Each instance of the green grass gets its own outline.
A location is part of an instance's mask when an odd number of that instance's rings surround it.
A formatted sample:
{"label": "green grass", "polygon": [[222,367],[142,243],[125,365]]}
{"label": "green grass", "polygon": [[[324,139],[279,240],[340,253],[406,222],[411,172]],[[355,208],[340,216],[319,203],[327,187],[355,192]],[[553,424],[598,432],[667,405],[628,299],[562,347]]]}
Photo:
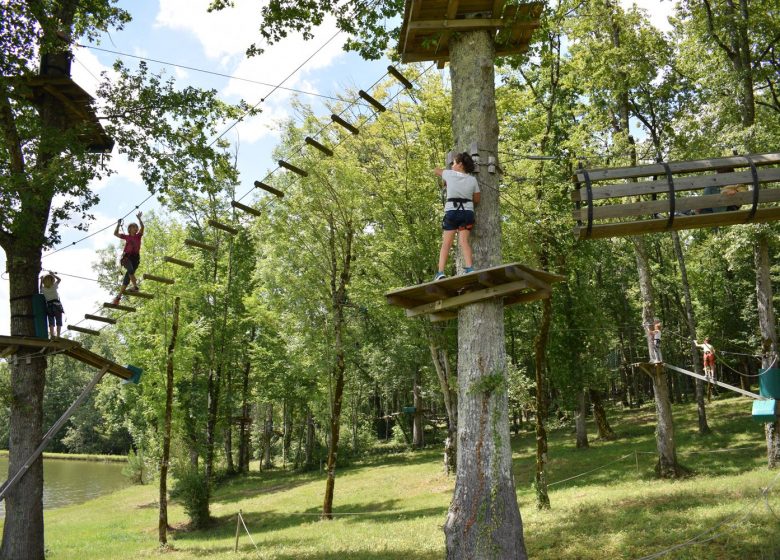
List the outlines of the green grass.
{"label": "green grass", "polygon": [[[707,406],[712,436],[697,436],[695,406],[675,406],[676,435],[681,462],[693,471],[690,477],[673,482],[656,480],[652,471],[656,455],[633,452],[655,450],[653,409],[617,413],[610,419],[620,438],[610,442],[592,441],[589,450],[576,450],[570,429],[551,433],[549,481],[560,480],[606,465],[590,474],[550,488],[551,511],[537,511],[533,490],[534,434],[525,434],[513,441],[515,477],[529,555],[534,559],[578,559],[637,558],[672,546],[727,522],[709,536],[720,533],[713,541],[676,550],[664,558],[685,559],[780,559],[780,484],[769,494],[770,511],[758,491],[773,481],[778,472],[766,470],[763,426],[750,420],[750,403],[745,399],[727,399]],[[455,480],[442,476],[439,449],[389,456],[337,471],[334,511],[367,515],[338,516],[333,522],[318,521],[325,481],[321,474],[295,474],[287,472],[252,473],[248,478],[230,480],[216,489],[212,506],[214,525],[207,531],[187,531],[184,513],[178,503],[169,508],[169,520],[175,528],[169,541],[174,550],[162,552],[157,547],[157,486],[132,487],[89,502],[46,512],[46,541],[49,559],[196,558],[351,559],[431,559],[443,557],[443,524]],[[237,512],[240,508],[260,552],[256,552],[242,528],[238,555],[233,553]],[[692,452],[745,448],[736,452],[698,453]]]}

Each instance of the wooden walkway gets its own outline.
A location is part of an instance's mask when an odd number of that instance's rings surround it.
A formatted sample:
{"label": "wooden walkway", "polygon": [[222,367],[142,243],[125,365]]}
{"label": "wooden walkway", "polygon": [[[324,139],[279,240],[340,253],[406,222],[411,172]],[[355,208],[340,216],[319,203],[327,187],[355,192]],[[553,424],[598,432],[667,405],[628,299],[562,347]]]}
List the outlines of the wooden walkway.
{"label": "wooden walkway", "polygon": [[706,382],[756,400],[766,400],[766,397],[745,390],[723,382],[711,379],[703,375],[668,364],[664,363],[659,364],[646,362],[641,363],[631,364],[639,367],[648,373],[654,368],[659,365],[668,369]]}
{"label": "wooden walkway", "polygon": [[44,355],[61,353],[88,365],[100,369],[106,368],[106,372],[128,381],[134,376],[134,372],[85,348],[77,341],[61,338],[50,340],[32,337],[20,337],[0,335],[0,357],[7,358],[25,352],[18,359],[34,358],[36,354]]}
{"label": "wooden walkway", "polygon": [[460,307],[494,298],[502,298],[505,306],[548,298],[551,292],[551,284],[565,280],[564,276],[530,268],[518,263],[511,263],[448,278],[388,292],[385,296],[388,303],[405,309],[407,317],[417,317],[427,314],[432,322],[455,318]]}

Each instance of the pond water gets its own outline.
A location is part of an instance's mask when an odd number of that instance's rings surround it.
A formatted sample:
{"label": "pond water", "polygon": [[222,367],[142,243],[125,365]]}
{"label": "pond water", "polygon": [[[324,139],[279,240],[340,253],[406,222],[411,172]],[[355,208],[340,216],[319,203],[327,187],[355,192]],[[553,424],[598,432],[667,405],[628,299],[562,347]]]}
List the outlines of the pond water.
{"label": "pond water", "polygon": [[[121,473],[124,462],[72,461],[45,458],[44,463],[44,482],[43,505],[44,509],[50,509],[76,503],[80,503],[120,489],[128,485],[128,481]],[[7,478],[8,468],[8,457],[0,457],[0,474],[3,479]],[[4,500],[0,505],[0,516],[4,516]]]}

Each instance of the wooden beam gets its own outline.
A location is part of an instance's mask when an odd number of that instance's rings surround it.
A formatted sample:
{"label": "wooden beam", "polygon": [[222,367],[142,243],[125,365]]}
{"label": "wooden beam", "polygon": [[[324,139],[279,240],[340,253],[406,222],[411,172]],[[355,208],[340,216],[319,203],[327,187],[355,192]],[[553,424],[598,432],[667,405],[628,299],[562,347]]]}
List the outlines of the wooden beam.
{"label": "wooden beam", "polygon": [[430,284],[425,287],[425,293],[428,295],[441,298],[445,298],[450,297],[451,294],[444,288],[440,286],[434,284]]}
{"label": "wooden beam", "polygon": [[80,327],[75,325],[68,325],[67,328],[68,330],[96,336],[100,334],[100,332],[96,330],[87,328]]}
{"label": "wooden beam", "polygon": [[479,284],[487,287],[491,287],[501,283],[501,282],[494,277],[490,271],[482,271],[478,273],[478,280]]}
{"label": "wooden beam", "polygon": [[261,216],[262,214],[260,211],[252,207],[243,204],[237,201],[231,201],[231,206],[246,213],[256,216]]}
{"label": "wooden beam", "polygon": [[151,274],[144,273],[142,277],[144,280],[148,280],[165,284],[170,285],[174,284],[175,280],[171,278],[164,277]]}
{"label": "wooden beam", "polygon": [[18,351],[19,347],[18,345],[4,345],[0,351],[0,358],[5,358],[14,354]]}
{"label": "wooden beam", "polygon": [[135,291],[126,291],[123,295],[144,299],[152,299],[155,297],[154,294],[149,293],[145,292]]}
{"label": "wooden beam", "polygon": [[541,290],[551,291],[550,285],[532,274],[532,273],[526,271],[517,266],[508,266],[505,271],[507,276],[508,277],[514,280],[525,280],[529,285]]}
{"label": "wooden beam", "polygon": [[180,259],[168,256],[164,256],[163,260],[166,262],[187,268],[194,269],[194,263]]}
{"label": "wooden beam", "polygon": [[[590,236],[588,236],[586,226],[578,226],[574,228],[575,236],[579,239],[596,239],[653,233],[659,233],[667,231],[668,218],[666,218],[609,224],[594,224]],[[671,230],[681,230],[730,225],[744,224],[749,215],[749,211],[729,211],[717,213],[675,217]],[[751,223],[760,223],[780,220],[780,207],[758,208]]]}
{"label": "wooden beam", "polygon": [[386,107],[376,99],[363,90],[362,89],[358,92],[360,97],[366,101],[375,108],[378,112],[386,112]]}
{"label": "wooden beam", "polygon": [[343,127],[349,131],[354,135],[358,135],[360,130],[336,114],[332,114],[331,119],[336,123]]}
{"label": "wooden beam", "polygon": [[[456,22],[455,18],[457,14],[459,2],[458,0],[448,0],[447,8],[445,16],[446,17],[445,24]],[[451,33],[451,26],[447,26],[446,30],[441,34],[437,43],[435,51],[440,52],[446,48],[448,51],[449,40]],[[410,22],[410,29],[413,29],[412,22]],[[460,21],[470,21],[468,20],[457,20]],[[418,24],[423,22],[414,22]]]}
{"label": "wooden beam", "polygon": [[[686,173],[708,171],[714,170],[747,167],[749,163],[741,156],[733,156],[729,157],[714,158],[668,163],[671,173]],[[611,179],[623,179],[665,175],[665,168],[660,164],[649,164],[640,166],[612,168],[599,168],[587,170],[591,181],[599,181]],[[767,153],[763,154],[749,154],[756,166],[762,166],[780,163],[780,153]],[[574,181],[584,182],[584,176],[581,170],[577,170],[573,178]]]}
{"label": "wooden beam", "polygon": [[235,235],[239,233],[239,229],[237,228],[212,219],[207,220],[208,225],[215,228],[226,232],[232,234],[230,235]]}
{"label": "wooden beam", "polygon": [[107,372],[125,380],[133,377],[133,372],[126,368],[91,351],[84,348],[81,345],[77,344],[68,348],[65,352],[70,357],[93,367],[101,369],[107,367]]}
{"label": "wooden beam", "polygon": [[[637,195],[664,194],[668,192],[669,186],[664,173],[657,180],[615,184],[599,185],[592,185],[593,200],[599,200]],[[702,189],[708,187],[722,187],[739,184],[752,184],[753,180],[751,171],[741,171],[739,172],[717,173],[707,175],[675,177],[674,182],[675,192]],[[780,168],[762,168],[757,170],[759,183],[780,182]],[[581,188],[571,190],[571,199],[575,202],[584,202],[588,199],[586,192]]]}
{"label": "wooden beam", "polygon": [[487,29],[499,29],[504,27],[508,24],[500,19],[473,18],[475,19],[468,19],[422,20],[408,23],[408,29],[411,31],[430,31],[459,32],[463,32]]}
{"label": "wooden beam", "polygon": [[742,389],[719,381],[709,379],[705,376],[668,364],[664,363],[663,366],[670,370],[690,376],[726,389],[757,400],[766,400],[766,397]]}
{"label": "wooden beam", "polygon": [[206,243],[191,239],[185,239],[184,244],[188,246],[212,252],[216,251],[216,245]]}
{"label": "wooden beam", "polygon": [[404,76],[392,65],[387,67],[387,70],[393,77],[404,85],[406,89],[413,89],[413,84]]}
{"label": "wooden beam", "polygon": [[116,319],[92,314],[85,314],[85,319],[97,321],[106,323],[111,324],[116,324]]}
{"label": "wooden beam", "polygon": [[102,307],[104,308],[123,311],[128,312],[135,312],[136,308],[131,306],[109,303],[103,303]]}
{"label": "wooden beam", "polygon": [[266,191],[280,198],[284,196],[283,192],[275,188],[260,181],[255,181],[254,184],[255,187]]}
{"label": "wooden beam", "polygon": [[493,18],[501,18],[503,10],[506,0],[494,0],[492,10],[492,14]]}
{"label": "wooden beam", "polygon": [[433,313],[429,314],[428,317],[431,322],[439,322],[454,319],[458,317],[458,313],[455,311],[441,311],[443,312]]}
{"label": "wooden beam", "polygon": [[500,285],[479,290],[422,305],[415,308],[405,310],[407,317],[411,317],[448,310],[452,310],[473,303],[491,298],[502,297],[528,288],[527,282],[519,281]]}
{"label": "wooden beam", "polygon": [[422,302],[410,298],[406,298],[402,296],[392,295],[387,295],[386,298],[387,304],[394,305],[405,308],[412,308],[417,306],[421,304]]}
{"label": "wooden beam", "polygon": [[[604,219],[609,219],[648,215],[662,213],[669,210],[669,199],[647,200],[633,203],[602,205],[593,207],[593,220]],[[675,211],[680,212],[699,209],[720,208],[731,206],[752,205],[753,192],[739,192],[732,195],[722,194],[690,196],[675,198]],[[780,202],[780,188],[759,189],[759,203]],[[578,220],[587,221],[588,207],[582,207],[578,210],[573,210],[572,216]]]}
{"label": "wooden beam", "polygon": [[304,140],[306,144],[311,146],[328,156],[332,157],[334,154],[333,150],[325,146],[309,136],[306,136]]}
{"label": "wooden beam", "polygon": [[521,303],[526,303],[549,298],[552,293],[548,290],[536,290],[536,291],[525,293],[504,298],[504,305],[509,306]]}
{"label": "wooden beam", "polygon": [[278,160],[278,164],[279,166],[297,174],[303,177],[308,177],[308,172],[294,165],[283,160]]}

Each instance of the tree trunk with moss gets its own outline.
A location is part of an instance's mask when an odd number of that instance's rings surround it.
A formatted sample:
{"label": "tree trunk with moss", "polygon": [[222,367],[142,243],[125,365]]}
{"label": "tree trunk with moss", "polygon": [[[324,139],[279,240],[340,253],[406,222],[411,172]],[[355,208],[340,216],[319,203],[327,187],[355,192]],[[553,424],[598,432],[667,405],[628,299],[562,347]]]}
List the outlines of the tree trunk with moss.
{"label": "tree trunk with moss", "polygon": [[[490,300],[469,305],[459,310],[458,325],[459,352],[458,359],[458,423],[457,474],[454,494],[445,524],[446,554],[449,559],[484,558],[527,559],[512,470],[508,410],[506,359],[504,344],[503,305],[501,301]],[[456,150],[463,151],[473,142],[477,142],[482,160],[497,153],[498,129],[495,101],[494,45],[490,33],[479,31],[456,34],[450,41],[450,70],[452,86],[452,126]],[[472,236],[475,268],[485,268],[501,264],[501,234],[497,175],[489,175],[483,167],[479,175],[481,202],[476,211],[476,226]]]}
{"label": "tree trunk with moss", "polygon": [[589,444],[587,434],[587,427],[586,423],[587,413],[587,404],[586,391],[583,389],[578,392],[577,397],[577,407],[575,419],[576,445],[576,449],[585,449],[589,448]]}
{"label": "tree trunk with moss", "polygon": [[601,393],[600,391],[594,389],[590,389],[589,392],[590,399],[593,406],[594,421],[596,425],[600,440],[611,440],[615,438],[615,434],[610,425],[609,424],[603,404]]}

